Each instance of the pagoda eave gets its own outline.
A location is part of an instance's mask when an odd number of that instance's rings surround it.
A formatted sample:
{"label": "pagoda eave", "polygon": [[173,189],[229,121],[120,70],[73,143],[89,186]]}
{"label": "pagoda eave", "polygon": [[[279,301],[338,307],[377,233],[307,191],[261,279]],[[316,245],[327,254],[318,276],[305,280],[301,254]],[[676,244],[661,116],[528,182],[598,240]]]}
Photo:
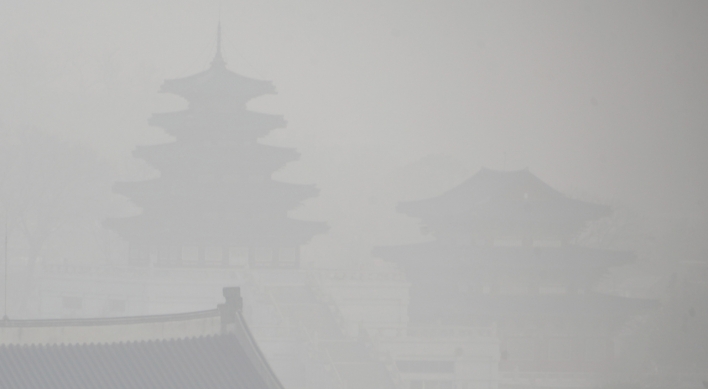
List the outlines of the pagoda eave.
{"label": "pagoda eave", "polygon": [[215,98],[234,98],[240,100],[246,101],[259,96],[277,93],[274,86],[270,81],[259,80],[239,75],[219,66],[214,66],[202,72],[187,77],[176,79],[166,80],[161,87],[160,91],[164,93],[169,93],[179,95],[191,100],[202,98],[214,99]]}
{"label": "pagoda eave", "polygon": [[243,145],[206,144],[185,146],[176,142],[158,145],[140,146],[132,153],[135,157],[143,159],[163,172],[176,169],[183,171],[189,170],[200,171],[204,174],[231,174],[235,171],[248,171],[254,174],[260,174],[268,176],[288,163],[298,159],[299,153],[295,150],[265,145],[256,143]]}
{"label": "pagoda eave", "polygon": [[178,133],[185,130],[211,133],[220,133],[224,128],[232,132],[243,133],[251,136],[258,133],[284,127],[288,124],[281,115],[269,114],[249,111],[233,110],[223,110],[211,112],[207,111],[196,111],[191,109],[180,111],[154,114],[148,121],[149,125],[160,127],[171,133]]}
{"label": "pagoda eave", "polygon": [[147,218],[142,215],[132,217],[108,220],[106,225],[120,233],[133,243],[140,243],[148,245],[163,245],[170,246],[197,245],[260,247],[293,247],[307,243],[313,236],[327,231],[326,223],[287,219],[282,219],[276,223],[265,221],[253,223],[219,223],[212,220],[196,220],[192,222],[180,224],[172,223],[168,220]]}

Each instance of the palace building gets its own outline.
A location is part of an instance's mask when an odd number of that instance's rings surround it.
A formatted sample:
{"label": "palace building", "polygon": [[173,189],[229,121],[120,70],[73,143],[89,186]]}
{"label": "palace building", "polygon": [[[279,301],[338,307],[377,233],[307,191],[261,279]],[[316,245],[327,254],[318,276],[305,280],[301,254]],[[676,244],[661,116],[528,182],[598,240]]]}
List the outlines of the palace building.
{"label": "palace building", "polygon": [[463,183],[440,196],[424,200],[400,203],[398,209],[407,215],[418,218],[435,240],[412,245],[374,248],[374,254],[399,266],[411,282],[409,312],[411,324],[442,326],[495,326],[500,342],[500,387],[581,387],[596,384],[611,368],[613,361],[613,335],[632,314],[652,306],[653,302],[600,294],[594,291],[595,286],[610,268],[625,265],[633,260],[633,253],[580,247],[573,241],[589,222],[612,214],[609,207],[572,199],[558,192],[527,170],[513,171],[497,171],[483,169]]}

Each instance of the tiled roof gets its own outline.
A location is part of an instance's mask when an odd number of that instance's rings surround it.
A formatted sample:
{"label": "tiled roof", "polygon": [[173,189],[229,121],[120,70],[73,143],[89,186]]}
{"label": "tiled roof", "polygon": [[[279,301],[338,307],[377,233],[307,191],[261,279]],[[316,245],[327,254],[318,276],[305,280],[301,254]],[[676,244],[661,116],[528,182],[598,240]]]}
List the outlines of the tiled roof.
{"label": "tiled roof", "polygon": [[284,389],[255,342],[241,313],[242,301],[239,287],[225,287],[223,293],[226,301],[215,310],[167,315],[100,319],[0,320],[0,389],[231,389]]}
{"label": "tiled roof", "polygon": [[[603,268],[628,264],[632,262],[635,257],[633,253],[625,251],[598,249],[572,245],[561,247],[535,247],[513,246],[509,247],[462,245],[450,245],[435,241],[399,246],[376,246],[371,253],[388,261],[396,262],[407,267],[417,264],[423,268],[422,272],[427,273],[431,271],[431,266],[427,265],[429,258],[447,258],[457,260],[445,262],[456,268],[463,264],[470,266],[520,266],[550,267],[558,269],[570,267],[579,268]],[[435,271],[450,272],[439,262],[430,262],[435,264]]]}
{"label": "tiled roof", "polygon": [[23,389],[118,389],[221,389],[267,389],[267,385],[235,334],[225,334],[212,336],[169,340],[101,344],[25,345],[0,345],[0,388]]}
{"label": "tiled roof", "polygon": [[398,210],[410,216],[426,219],[433,217],[451,217],[463,214],[469,218],[490,217],[517,217],[521,215],[534,218],[566,218],[582,220],[592,220],[610,214],[610,207],[586,202],[567,197],[538,178],[528,170],[508,171],[497,171],[484,168],[456,187],[436,197],[420,200],[399,203]]}

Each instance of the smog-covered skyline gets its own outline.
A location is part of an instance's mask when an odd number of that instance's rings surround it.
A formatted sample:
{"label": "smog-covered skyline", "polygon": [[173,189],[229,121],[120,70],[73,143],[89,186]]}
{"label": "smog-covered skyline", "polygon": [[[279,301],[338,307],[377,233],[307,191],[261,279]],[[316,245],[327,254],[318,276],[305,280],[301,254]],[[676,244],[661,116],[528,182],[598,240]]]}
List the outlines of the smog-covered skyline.
{"label": "smog-covered skyline", "polygon": [[[299,149],[303,157],[275,175],[281,179],[313,183],[322,188],[321,205],[346,201],[346,192],[368,196],[382,176],[432,153],[456,158],[472,172],[483,166],[495,169],[529,169],[565,193],[632,205],[646,212],[694,217],[705,213],[706,177],[703,171],[707,141],[705,108],[708,88],[705,19],[708,7],[699,2],[654,3],[650,2],[478,3],[457,2],[409,3],[349,2],[334,4],[313,1],[292,5],[269,2],[222,3],[221,8],[225,57],[231,71],[274,82],[279,93],[250,103],[251,109],[283,114],[289,124],[263,141]],[[119,5],[77,1],[58,3],[9,1],[2,6],[2,86],[3,123],[35,125],[80,140],[121,165],[132,164],[129,154],[135,145],[170,140],[158,129],[146,124],[151,113],[173,110],[185,105],[179,98],[156,93],[163,81],[204,70],[213,56],[219,5],[193,2],[123,2]]]}
{"label": "smog-covered skyline", "polygon": [[102,386],[239,387],[278,389],[365,389],[643,388],[708,386],[708,324],[708,155],[708,4],[701,2],[344,1],[224,1],[24,2],[12,0],[0,4],[0,213],[4,240],[0,358],[16,385]]}

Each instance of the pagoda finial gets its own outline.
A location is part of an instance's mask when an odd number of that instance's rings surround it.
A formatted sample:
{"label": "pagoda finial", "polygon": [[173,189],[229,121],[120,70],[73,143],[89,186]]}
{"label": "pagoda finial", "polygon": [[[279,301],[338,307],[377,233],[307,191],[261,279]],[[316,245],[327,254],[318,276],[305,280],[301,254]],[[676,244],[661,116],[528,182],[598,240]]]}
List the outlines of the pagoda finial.
{"label": "pagoda finial", "polygon": [[214,58],[212,61],[212,67],[218,66],[219,67],[225,67],[225,62],[222,55],[221,48],[221,22],[219,17],[219,20],[217,30],[217,42],[216,53]]}

